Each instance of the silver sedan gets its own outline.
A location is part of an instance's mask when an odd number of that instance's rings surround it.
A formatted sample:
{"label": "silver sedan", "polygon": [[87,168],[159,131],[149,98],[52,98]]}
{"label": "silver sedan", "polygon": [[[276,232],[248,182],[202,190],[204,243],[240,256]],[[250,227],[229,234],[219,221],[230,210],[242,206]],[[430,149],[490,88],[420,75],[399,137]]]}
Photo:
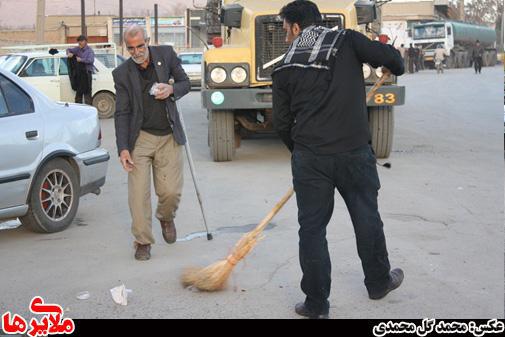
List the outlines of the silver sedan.
{"label": "silver sedan", "polygon": [[54,102],[25,81],[9,72],[0,69],[0,221],[19,218],[22,224],[36,232],[49,233],[60,231],[68,227],[73,220],[77,211],[80,197],[89,193],[98,194],[105,181],[108,162],[110,158],[108,151],[101,148],[101,132],[96,108],[89,106]]}

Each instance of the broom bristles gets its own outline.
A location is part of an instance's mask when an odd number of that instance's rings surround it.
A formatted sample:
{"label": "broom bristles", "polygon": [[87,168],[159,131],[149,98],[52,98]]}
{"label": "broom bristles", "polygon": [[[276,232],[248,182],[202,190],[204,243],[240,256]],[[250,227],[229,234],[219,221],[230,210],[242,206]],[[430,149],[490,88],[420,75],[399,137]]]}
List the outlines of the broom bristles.
{"label": "broom bristles", "polygon": [[234,247],[233,252],[229,255],[227,259],[216,262],[204,268],[189,268],[184,271],[181,280],[183,286],[188,287],[192,286],[202,291],[206,291],[210,292],[224,289],[227,285],[227,281],[236,264],[246,256],[252,249],[257,242],[258,238],[256,233],[252,234],[248,233],[241,238]]}
{"label": "broom bristles", "polygon": [[181,280],[184,287],[192,286],[202,291],[212,291],[221,290],[225,288],[227,284],[227,281],[233,269],[234,265],[227,260],[221,260],[210,265],[204,268],[191,268],[186,270],[183,274]]}

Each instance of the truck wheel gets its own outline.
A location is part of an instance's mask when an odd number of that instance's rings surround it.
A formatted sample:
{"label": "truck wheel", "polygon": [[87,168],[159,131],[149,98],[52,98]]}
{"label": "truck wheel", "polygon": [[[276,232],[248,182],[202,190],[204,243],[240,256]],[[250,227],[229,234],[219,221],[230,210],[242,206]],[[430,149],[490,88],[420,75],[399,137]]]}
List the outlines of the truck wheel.
{"label": "truck wheel", "polygon": [[65,160],[60,157],[49,162],[43,167],[35,178],[28,202],[29,208],[28,213],[24,216],[20,218],[21,223],[26,226],[32,231],[40,233],[52,233],[61,231],[67,228],[73,220],[76,214],[79,205],[80,189],[79,178],[73,167]]}
{"label": "truck wheel", "polygon": [[378,107],[368,107],[368,114],[369,124],[372,140],[372,146],[378,158],[388,158],[392,149],[394,129],[394,120],[393,107],[389,106],[380,106]]}
{"label": "truck wheel", "polygon": [[455,68],[455,56],[453,52],[452,51],[450,55],[447,59],[447,68],[450,69]]}
{"label": "truck wheel", "polygon": [[235,154],[235,134],[234,115],[232,111],[217,111],[209,111],[209,137],[210,149],[213,160],[217,162],[230,161],[232,160]]}
{"label": "truck wheel", "polygon": [[98,109],[98,115],[100,119],[108,119],[114,116],[115,108],[115,98],[113,94],[108,92],[100,92],[93,97],[93,105]]}

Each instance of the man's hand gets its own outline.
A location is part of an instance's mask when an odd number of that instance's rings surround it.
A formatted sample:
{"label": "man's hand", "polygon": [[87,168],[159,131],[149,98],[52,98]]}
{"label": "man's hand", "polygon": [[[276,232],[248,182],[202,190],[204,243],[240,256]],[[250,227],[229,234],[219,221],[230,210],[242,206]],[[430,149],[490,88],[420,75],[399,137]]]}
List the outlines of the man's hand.
{"label": "man's hand", "polygon": [[174,93],[174,89],[172,85],[167,84],[163,83],[159,83],[157,89],[158,87],[158,93],[155,97],[155,99],[160,100],[164,100]]}
{"label": "man's hand", "polygon": [[77,57],[77,61],[80,62],[82,62],[82,59],[79,57]]}
{"label": "man's hand", "polygon": [[74,54],[70,52],[69,53],[68,51],[67,56],[70,58],[74,57]]}
{"label": "man's hand", "polygon": [[389,77],[390,75],[391,77],[391,72],[388,68],[384,67],[382,67],[382,72],[383,76]]}
{"label": "man's hand", "polygon": [[130,152],[127,150],[122,150],[120,154],[120,161],[122,165],[124,170],[127,172],[132,172],[134,168],[135,167],[130,155]]}

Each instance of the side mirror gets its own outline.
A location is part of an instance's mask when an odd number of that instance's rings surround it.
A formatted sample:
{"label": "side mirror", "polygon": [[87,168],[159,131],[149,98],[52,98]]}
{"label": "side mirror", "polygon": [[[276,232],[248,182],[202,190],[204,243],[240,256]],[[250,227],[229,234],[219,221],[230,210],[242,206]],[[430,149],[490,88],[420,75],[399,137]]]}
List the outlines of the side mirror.
{"label": "side mirror", "polygon": [[244,7],[239,4],[230,4],[222,7],[221,12],[221,23],[225,26],[235,28],[239,28],[241,27],[241,23],[243,8]]}
{"label": "side mirror", "polygon": [[358,0],[355,4],[356,11],[357,15],[357,22],[359,25],[364,24],[372,23],[377,17],[376,7],[375,2],[371,1]]}

